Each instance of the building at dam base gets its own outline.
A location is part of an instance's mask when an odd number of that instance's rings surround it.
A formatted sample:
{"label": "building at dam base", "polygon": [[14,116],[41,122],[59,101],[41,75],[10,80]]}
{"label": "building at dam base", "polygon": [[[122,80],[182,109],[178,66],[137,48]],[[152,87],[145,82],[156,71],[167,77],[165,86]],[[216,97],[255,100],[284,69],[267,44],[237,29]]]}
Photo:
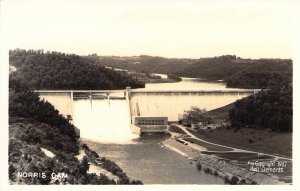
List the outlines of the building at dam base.
{"label": "building at dam base", "polygon": [[145,116],[132,116],[132,124],[140,128],[140,132],[142,133],[153,132],[161,132],[165,131],[168,127],[168,119],[167,117],[163,117]]}

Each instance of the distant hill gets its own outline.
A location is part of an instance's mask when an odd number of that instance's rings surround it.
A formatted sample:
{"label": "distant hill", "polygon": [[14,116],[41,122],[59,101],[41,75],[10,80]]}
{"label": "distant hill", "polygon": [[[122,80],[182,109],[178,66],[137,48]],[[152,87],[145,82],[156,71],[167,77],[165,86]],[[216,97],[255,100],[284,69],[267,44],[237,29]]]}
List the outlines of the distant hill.
{"label": "distant hill", "polygon": [[107,66],[129,70],[139,72],[155,73],[170,74],[174,74],[183,70],[189,66],[191,64],[197,61],[197,59],[188,59],[184,58],[180,59],[171,58],[157,57],[149,56],[145,55],[129,57],[118,57],[114,56],[110,57],[105,56],[89,55],[87,57],[95,62],[97,62],[102,65]]}
{"label": "distant hill", "polygon": [[193,64],[184,70],[175,74],[181,76],[185,76],[203,78],[210,80],[222,80],[226,82],[227,87],[244,88],[266,88],[273,85],[281,83],[283,81],[287,81],[291,82],[292,78],[292,60],[288,59],[242,59],[235,56],[227,55],[228,56],[223,56],[211,58],[204,58]]}
{"label": "distant hill", "polygon": [[98,64],[93,63],[90,59],[73,54],[68,54],[56,52],[45,52],[42,50],[25,50],[18,49],[9,51],[9,61],[10,65],[16,68],[15,72],[10,73],[10,85],[12,86],[17,81],[26,81],[28,86],[35,89],[123,89],[129,86],[136,88],[144,87],[144,83],[138,81],[125,73],[119,73],[108,69]]}
{"label": "distant hill", "polygon": [[124,57],[106,57],[94,55],[89,55],[88,58],[99,64],[106,66],[140,72],[172,74],[176,76],[187,77],[201,78],[209,80],[222,80],[226,82],[228,87],[251,88],[266,88],[274,79],[277,83],[278,80],[292,76],[292,60],[288,59],[243,59],[234,55],[227,55],[209,58],[191,59],[179,59],[158,57],[146,56]]}

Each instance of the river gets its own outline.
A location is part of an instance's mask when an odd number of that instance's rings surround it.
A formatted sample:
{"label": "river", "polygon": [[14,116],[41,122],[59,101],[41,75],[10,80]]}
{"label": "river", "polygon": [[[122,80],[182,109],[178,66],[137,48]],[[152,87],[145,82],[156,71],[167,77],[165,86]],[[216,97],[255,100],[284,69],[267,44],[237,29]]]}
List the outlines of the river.
{"label": "river", "polygon": [[100,144],[96,142],[87,140],[83,141],[92,149],[104,156],[116,162],[130,177],[142,180],[144,184],[224,184],[224,181],[220,178],[210,175],[205,174],[203,171],[198,171],[195,164],[190,164],[190,161],[182,156],[166,148],[162,147],[159,143],[168,138],[167,134],[149,134],[141,137],[140,139],[136,140],[136,144]]}

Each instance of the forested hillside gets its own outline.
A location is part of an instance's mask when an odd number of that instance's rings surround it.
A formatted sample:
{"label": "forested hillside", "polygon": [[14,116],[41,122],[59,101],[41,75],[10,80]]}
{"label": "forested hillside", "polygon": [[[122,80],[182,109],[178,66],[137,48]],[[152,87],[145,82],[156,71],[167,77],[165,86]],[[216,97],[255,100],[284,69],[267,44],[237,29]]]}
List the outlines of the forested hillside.
{"label": "forested hillside", "polygon": [[183,58],[181,59],[169,58],[149,56],[145,55],[129,57],[116,57],[98,56],[94,54],[92,55],[87,56],[87,57],[95,62],[97,62],[102,65],[117,68],[133,71],[138,72],[154,73],[167,74],[174,74],[183,70],[196,61],[196,59],[187,59]]}
{"label": "forested hillside", "polygon": [[274,84],[291,77],[292,71],[292,61],[287,59],[243,59],[228,55],[229,56],[223,56],[211,58],[207,58],[201,59],[183,71],[176,74],[180,76],[185,76],[203,78],[210,80],[224,80],[228,87],[247,88],[265,88],[270,85]]}
{"label": "forested hillside", "polygon": [[[94,175],[87,174],[88,167],[86,163],[82,163],[75,158],[78,153],[78,147],[75,135],[74,126],[69,123],[63,116],[58,113],[50,103],[44,101],[40,101],[38,95],[28,90],[22,90],[10,89],[9,96],[9,178],[12,183],[25,184],[53,184],[57,183],[70,184],[86,184],[94,182],[101,184],[110,184],[115,182],[104,176],[99,177]],[[58,181],[52,181],[51,176],[52,172],[56,173],[63,172],[69,174],[68,178]],[[45,177],[40,176],[36,178],[32,177],[24,177],[18,176],[18,172],[32,172],[45,173]],[[47,157],[41,149],[42,147],[52,152],[56,155],[54,158]]]}
{"label": "forested hillside", "polygon": [[234,128],[247,127],[259,129],[269,129],[274,131],[287,132],[293,132],[293,84],[292,80],[293,74],[292,60],[268,59],[260,59],[248,67],[245,67],[242,71],[235,74],[226,79],[227,87],[252,88],[260,88],[264,90],[256,94],[237,101],[236,101],[234,106],[229,112],[231,123]]}
{"label": "forested hillside", "polygon": [[221,57],[207,58],[201,58],[196,62],[191,65],[185,69],[181,71],[177,72],[178,75],[183,76],[199,78],[203,78],[211,80],[223,80],[232,75],[242,70],[245,64],[243,63],[236,62],[236,57],[234,56],[219,56]]}
{"label": "forested hillside", "polygon": [[240,100],[236,101],[234,106],[229,112],[229,116],[233,127],[238,128],[243,127],[247,127],[259,129],[269,129],[274,131],[289,132],[293,132],[293,86],[291,76],[275,75],[271,77],[273,83],[268,83],[264,84],[265,89],[258,93]]}
{"label": "forested hillside", "polygon": [[18,49],[9,51],[9,64],[16,67],[16,71],[11,73],[10,78],[11,82],[25,80],[30,88],[39,89],[123,89],[129,86],[133,88],[144,87],[143,83],[139,82],[126,74],[121,74],[106,68],[99,64],[92,63],[90,59],[85,58],[72,54],[67,54],[56,52],[45,52],[42,50],[25,50]]}
{"label": "forested hillside", "polygon": [[229,78],[226,81],[227,87],[231,87],[250,88],[257,88],[266,89],[266,88],[275,86],[279,85],[284,82],[285,83],[291,83],[292,81],[292,71],[288,70],[284,71],[263,71],[257,70],[259,71],[243,71],[233,75]]}

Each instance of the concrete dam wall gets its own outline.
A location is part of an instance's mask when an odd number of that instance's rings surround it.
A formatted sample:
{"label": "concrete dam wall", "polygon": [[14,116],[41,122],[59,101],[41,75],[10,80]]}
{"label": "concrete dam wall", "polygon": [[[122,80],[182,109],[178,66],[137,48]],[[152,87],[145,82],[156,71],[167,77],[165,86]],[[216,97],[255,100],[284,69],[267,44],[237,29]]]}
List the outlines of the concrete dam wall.
{"label": "concrete dam wall", "polygon": [[191,107],[198,107],[202,109],[211,110],[227,105],[234,102],[239,99],[246,97],[255,93],[254,91],[244,91],[240,92],[228,91],[192,91],[172,91],[140,92],[136,92],[133,90],[130,95],[131,116],[167,116],[169,121],[177,121],[179,116],[183,114],[187,110],[191,109]]}
{"label": "concrete dam wall", "polygon": [[[153,117],[165,117],[169,121],[177,121],[184,111],[189,110],[193,107],[198,107],[202,109],[210,110],[218,108],[234,102],[239,99],[244,98],[257,92],[252,90],[238,91],[167,91],[132,90],[128,88],[124,91],[120,90],[116,91],[100,90],[43,90],[37,91],[41,98],[51,103],[59,112],[65,116],[70,115],[76,119],[72,122],[77,122],[81,115],[88,120],[80,120],[87,124],[89,119],[95,124],[101,125],[101,123],[96,123],[97,120],[105,121],[106,126],[107,126],[119,118],[124,118],[123,124],[127,124],[127,120],[132,132],[139,134],[143,129],[132,123],[134,116],[148,117],[149,122],[145,122],[144,126],[146,127],[148,123],[156,123]],[[108,117],[111,122],[107,122]],[[86,111],[77,111],[83,109]],[[79,126],[87,126],[82,124]],[[94,118],[90,119],[91,115]],[[116,125],[121,127],[121,124]],[[104,120],[103,116],[106,116]]]}

